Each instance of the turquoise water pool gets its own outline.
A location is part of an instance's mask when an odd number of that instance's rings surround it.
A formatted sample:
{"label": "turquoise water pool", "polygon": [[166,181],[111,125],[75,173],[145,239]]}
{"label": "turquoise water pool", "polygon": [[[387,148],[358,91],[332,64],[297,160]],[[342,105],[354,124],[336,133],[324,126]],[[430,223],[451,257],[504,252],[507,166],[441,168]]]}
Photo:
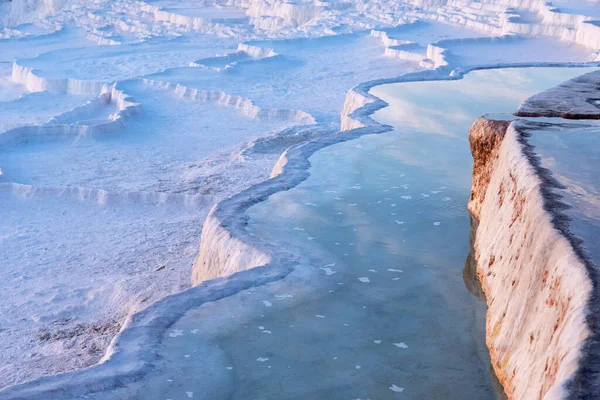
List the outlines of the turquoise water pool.
{"label": "turquoise water pool", "polygon": [[484,337],[485,305],[466,289],[462,271],[469,249],[469,217],[466,208],[470,190],[472,160],[469,152],[468,133],[471,123],[482,113],[510,113],[527,97],[582,73],[583,69],[531,68],[475,71],[460,80],[393,84],[374,88],[371,92],[391,104],[374,115],[378,121],[395,126],[393,131],[380,135],[371,135],[323,149],[311,157],[311,176],[296,188],[277,194],[248,210],[250,232],[294,252],[301,252],[309,262],[281,281],[255,288],[192,310],[174,326],[162,344],[160,373],[143,387],[143,398],[270,399],[489,399],[500,398],[489,363]]}

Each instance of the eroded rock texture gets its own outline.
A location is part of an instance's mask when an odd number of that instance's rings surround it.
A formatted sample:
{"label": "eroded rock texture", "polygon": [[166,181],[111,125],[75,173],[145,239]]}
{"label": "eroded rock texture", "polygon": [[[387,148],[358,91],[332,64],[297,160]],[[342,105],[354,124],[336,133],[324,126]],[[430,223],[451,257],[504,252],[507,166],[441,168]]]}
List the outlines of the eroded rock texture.
{"label": "eroded rock texture", "polygon": [[585,265],[572,245],[572,241],[556,228],[554,211],[548,208],[547,180],[540,172],[527,147],[526,138],[521,131],[519,122],[490,121],[479,118],[471,131],[471,146],[475,160],[473,190],[469,208],[480,221],[474,246],[477,263],[477,272],[487,299],[486,339],[494,369],[510,399],[560,399],[568,397],[567,385],[576,376],[582,356],[582,348],[590,333],[586,320],[586,308],[592,292],[593,285],[587,274]]}

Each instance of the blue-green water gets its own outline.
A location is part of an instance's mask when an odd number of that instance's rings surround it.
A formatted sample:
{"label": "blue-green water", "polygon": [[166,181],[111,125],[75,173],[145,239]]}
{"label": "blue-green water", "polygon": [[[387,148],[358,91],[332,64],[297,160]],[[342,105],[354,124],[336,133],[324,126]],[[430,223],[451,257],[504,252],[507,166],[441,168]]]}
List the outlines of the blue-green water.
{"label": "blue-green water", "polygon": [[464,80],[393,84],[375,88],[371,91],[391,104],[375,115],[376,120],[393,125],[396,130],[380,135],[372,135],[321,150],[311,157],[311,177],[296,188],[276,195],[249,210],[251,231],[264,239],[301,252],[314,261],[302,266],[284,280],[235,295],[191,311],[173,327],[183,334],[164,338],[160,375],[145,387],[147,398],[185,398],[189,391],[195,398],[230,399],[493,399],[498,397],[484,342],[485,305],[465,288],[462,271],[469,248],[469,218],[466,208],[470,190],[472,160],[469,152],[468,135],[470,124],[482,113],[513,112],[526,97],[584,72],[580,69],[534,68],[472,72]]}
{"label": "blue-green water", "polygon": [[[259,227],[266,225],[278,236],[293,235],[300,241],[309,241],[340,261],[332,270],[344,269],[344,285],[332,296],[303,307],[335,318],[343,327],[343,320],[354,326],[351,336],[357,340],[351,344],[340,337],[340,349],[335,349],[335,335],[325,337],[333,342],[331,353],[364,352],[365,370],[355,378],[355,388],[367,386],[370,390],[359,391],[357,397],[391,398],[390,384],[397,382],[408,398],[437,398],[478,399],[494,397],[487,357],[483,346],[484,318],[483,306],[464,288],[462,270],[469,248],[469,220],[466,206],[470,192],[472,160],[468,143],[469,126],[483,113],[512,113],[527,97],[582,73],[581,69],[533,69],[479,70],[458,81],[405,83],[376,87],[370,92],[391,104],[376,114],[373,119],[395,126],[395,132],[370,136],[324,149],[311,157],[311,177],[297,188],[275,196],[250,212]],[[337,371],[330,367],[316,368],[326,377],[330,371],[334,377]],[[273,221],[285,221],[282,231],[273,227]],[[377,338],[384,339],[388,346],[373,345]],[[407,349],[392,346],[398,342],[406,343]],[[363,283],[360,278],[368,278],[370,283]]]}

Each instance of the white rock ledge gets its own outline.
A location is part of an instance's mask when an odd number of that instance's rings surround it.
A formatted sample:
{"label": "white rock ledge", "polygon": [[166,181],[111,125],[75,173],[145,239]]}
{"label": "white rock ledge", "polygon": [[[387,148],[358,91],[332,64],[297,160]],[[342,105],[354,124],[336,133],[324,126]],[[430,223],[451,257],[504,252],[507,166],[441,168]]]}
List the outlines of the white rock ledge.
{"label": "white rock ledge", "polygon": [[[562,212],[565,208],[556,192],[557,184],[548,171],[542,168],[527,138],[541,124],[523,120],[498,122],[481,116],[472,126],[469,138],[474,161],[472,191],[468,209],[479,221],[474,245],[477,273],[487,300],[486,340],[496,374],[510,399],[537,399],[598,398],[598,308],[597,304],[598,289],[597,268],[585,254],[580,241],[569,231],[569,218]],[[597,75],[587,74],[529,99],[519,110],[527,110],[528,116],[561,116],[567,111],[573,115],[579,115],[577,106],[586,102],[581,97],[594,97],[591,90],[581,91],[581,87],[597,85]],[[586,117],[600,116],[600,112],[583,107]]]}
{"label": "white rock ledge", "polygon": [[524,117],[559,117],[569,119],[600,119],[600,74],[596,71],[575,78],[565,82],[555,87],[533,96],[521,105],[517,111],[516,115]]}

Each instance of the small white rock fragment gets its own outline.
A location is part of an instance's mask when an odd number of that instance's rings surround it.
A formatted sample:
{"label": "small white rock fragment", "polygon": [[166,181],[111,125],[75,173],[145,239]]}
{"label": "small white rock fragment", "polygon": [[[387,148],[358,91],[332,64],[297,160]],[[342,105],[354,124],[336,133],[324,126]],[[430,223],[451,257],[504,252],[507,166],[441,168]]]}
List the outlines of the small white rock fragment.
{"label": "small white rock fragment", "polygon": [[358,278],[358,280],[364,283],[369,283],[370,281],[371,280],[367,277],[362,277]]}
{"label": "small white rock fragment", "polygon": [[394,346],[401,348],[406,349],[409,347],[403,342],[399,342],[401,343],[394,343],[393,342]]}
{"label": "small white rock fragment", "polygon": [[400,393],[404,391],[404,388],[398,387],[397,385],[393,384],[389,388],[390,390],[397,393]]}
{"label": "small white rock fragment", "polygon": [[294,296],[290,294],[284,294],[280,295],[275,295],[275,298],[279,299],[277,300],[282,300],[290,298],[293,298]]}
{"label": "small white rock fragment", "polygon": [[[337,272],[327,266],[324,267],[320,267],[320,269],[324,271],[327,276],[333,275]],[[334,263],[333,265],[335,265]]]}

